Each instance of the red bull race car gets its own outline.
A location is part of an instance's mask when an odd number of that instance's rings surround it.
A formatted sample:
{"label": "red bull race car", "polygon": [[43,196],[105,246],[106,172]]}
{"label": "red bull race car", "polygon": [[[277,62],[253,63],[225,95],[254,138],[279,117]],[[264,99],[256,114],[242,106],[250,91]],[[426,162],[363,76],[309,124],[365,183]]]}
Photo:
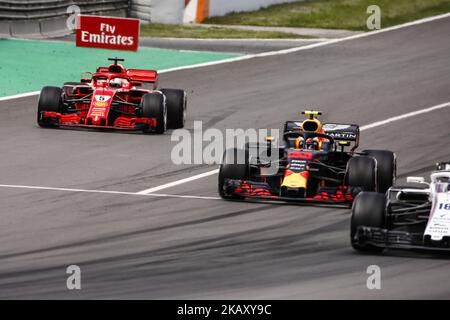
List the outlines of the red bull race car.
{"label": "red bull race car", "polygon": [[360,133],[359,126],[354,124],[322,123],[317,117],[321,115],[321,111],[303,111],[307,119],[300,121],[287,121],[284,126],[283,139],[284,145],[276,146],[272,137],[267,137],[265,142],[255,144],[247,143],[244,148],[232,148],[225,151],[219,173],[218,186],[220,196],[225,199],[246,199],[279,200],[291,202],[318,203],[349,206],[357,194],[362,191],[386,192],[392,185],[396,176],[396,157],[393,152],[385,150],[365,150],[361,152],[355,151],[358,146]]}
{"label": "red bull race car", "polygon": [[450,252],[450,162],[441,162],[436,165],[436,170],[430,174],[430,182],[426,182],[423,177],[407,177],[408,186],[396,186],[391,188],[384,194],[369,192],[362,192],[356,197],[352,207],[351,230],[351,243],[353,248],[358,251],[375,253],[380,252],[387,248],[392,249],[405,249],[423,251]]}
{"label": "red bull race car", "polygon": [[44,87],[41,91],[38,104],[37,121],[40,127],[80,127],[131,130],[139,130],[145,133],[153,133],[162,134],[168,129],[177,129],[185,126],[187,98],[185,90],[175,89],[158,89],[158,75],[156,70],[125,69],[119,62],[125,59],[109,58],[113,63],[107,67],[98,67],[96,72],[84,78],[78,83],[68,82],[62,88],[49,86]]}

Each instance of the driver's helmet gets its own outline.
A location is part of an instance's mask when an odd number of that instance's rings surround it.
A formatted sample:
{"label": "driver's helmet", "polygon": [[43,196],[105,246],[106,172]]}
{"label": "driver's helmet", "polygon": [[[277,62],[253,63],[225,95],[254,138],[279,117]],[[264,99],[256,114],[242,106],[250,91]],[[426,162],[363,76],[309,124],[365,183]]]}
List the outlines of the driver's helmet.
{"label": "driver's helmet", "polygon": [[322,143],[321,139],[317,137],[311,138],[307,138],[305,142],[303,136],[299,136],[295,141],[295,145],[294,145],[296,149],[303,149],[316,150],[320,150],[321,148]]}
{"label": "driver's helmet", "polygon": [[110,82],[110,87],[117,88],[121,88],[122,86],[127,84],[129,82],[125,79],[121,78],[113,78]]}

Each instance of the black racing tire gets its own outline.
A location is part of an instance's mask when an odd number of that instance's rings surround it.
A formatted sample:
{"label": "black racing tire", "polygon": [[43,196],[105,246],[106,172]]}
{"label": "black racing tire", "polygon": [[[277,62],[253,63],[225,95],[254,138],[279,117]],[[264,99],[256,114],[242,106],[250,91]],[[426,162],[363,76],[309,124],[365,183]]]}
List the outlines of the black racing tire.
{"label": "black racing tire", "polygon": [[396,158],[394,153],[390,151],[384,150],[365,150],[362,152],[368,154],[366,155],[375,159],[377,163],[377,182],[378,192],[384,193],[394,184],[396,176]]}
{"label": "black racing tire", "polygon": [[358,188],[362,191],[376,191],[377,182],[376,167],[376,161],[372,157],[360,156],[356,156],[348,160],[347,164],[346,175],[349,187],[354,188]]}
{"label": "black racing tire", "polygon": [[143,133],[153,133],[162,134],[166,131],[167,127],[167,110],[163,94],[158,92],[153,92],[149,93],[146,93],[142,98],[140,106],[141,108],[141,116],[147,118],[156,118],[157,123],[154,132],[151,127],[143,129]]}
{"label": "black racing tire", "polygon": [[62,108],[62,89],[58,87],[47,86],[42,88],[39,98],[38,104],[37,117],[37,122],[39,126],[44,127],[57,127],[57,125],[53,123],[48,123],[41,118],[41,112],[61,112]]}
{"label": "black racing tire", "polygon": [[161,89],[161,92],[165,95],[166,99],[167,113],[167,125],[169,129],[179,129],[184,127],[186,119],[187,109],[187,95],[184,90],[176,89]]}
{"label": "black racing tire", "polygon": [[352,206],[351,227],[350,238],[352,247],[358,251],[372,253],[381,253],[385,248],[358,242],[355,237],[358,227],[365,226],[365,227],[384,228],[386,219],[386,198],[384,194],[373,192],[361,192],[355,199]]}
{"label": "black racing tire", "polygon": [[[248,179],[249,172],[248,157],[248,148],[244,149],[232,148],[233,149],[228,149],[224,152],[222,164],[221,164],[218,177],[218,191],[220,196],[225,199],[235,199],[240,197],[227,195],[224,190],[225,179],[229,179],[244,180]],[[243,163],[237,163],[239,162],[245,162]]]}

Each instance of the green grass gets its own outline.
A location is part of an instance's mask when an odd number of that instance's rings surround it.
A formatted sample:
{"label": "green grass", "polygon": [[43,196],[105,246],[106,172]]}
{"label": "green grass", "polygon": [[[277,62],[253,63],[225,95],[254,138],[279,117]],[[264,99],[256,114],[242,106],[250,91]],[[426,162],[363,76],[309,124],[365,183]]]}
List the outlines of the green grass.
{"label": "green grass", "polygon": [[366,12],[368,5],[378,5],[381,10],[381,28],[387,27],[426,17],[450,12],[450,0],[307,0],[305,1],[275,5],[269,7],[255,12],[241,13],[231,13],[222,17],[212,17],[206,20],[205,23],[214,24],[269,26],[302,27],[357,30],[367,30],[366,21],[369,15]]}
{"label": "green grass", "polygon": [[141,25],[140,36],[149,37],[160,37],[183,38],[200,38],[219,39],[224,38],[235,39],[258,38],[256,39],[287,38],[300,38],[299,35],[287,33],[279,32],[254,31],[240,30],[218,27],[211,27],[209,28],[196,26],[182,25],[147,24]]}

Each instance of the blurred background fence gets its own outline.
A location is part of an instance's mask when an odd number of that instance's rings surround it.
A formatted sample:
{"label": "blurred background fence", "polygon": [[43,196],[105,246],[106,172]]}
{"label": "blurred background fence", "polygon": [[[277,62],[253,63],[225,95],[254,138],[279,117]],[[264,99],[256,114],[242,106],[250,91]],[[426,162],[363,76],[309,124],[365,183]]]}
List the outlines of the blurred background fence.
{"label": "blurred background fence", "polygon": [[0,37],[50,37],[68,34],[72,32],[67,26],[67,22],[74,12],[67,9],[74,5],[78,6],[80,13],[110,16],[126,16],[138,18],[145,22],[167,23],[171,24],[192,23],[202,22],[205,18],[212,16],[223,15],[233,11],[243,11],[256,10],[262,7],[277,3],[297,1],[295,0],[0,0]]}

